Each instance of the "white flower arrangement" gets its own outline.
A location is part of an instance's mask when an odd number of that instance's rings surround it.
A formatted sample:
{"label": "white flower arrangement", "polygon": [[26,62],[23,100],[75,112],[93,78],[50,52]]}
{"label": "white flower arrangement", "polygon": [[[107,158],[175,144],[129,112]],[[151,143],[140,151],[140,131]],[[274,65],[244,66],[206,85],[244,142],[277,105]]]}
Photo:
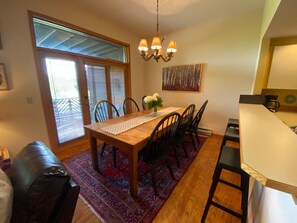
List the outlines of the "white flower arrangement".
{"label": "white flower arrangement", "polygon": [[163,102],[162,98],[160,97],[158,93],[155,93],[151,96],[147,96],[144,98],[144,102],[147,104],[148,108],[149,109],[154,108],[154,111],[156,111],[157,107],[161,107],[163,106],[162,102]]}

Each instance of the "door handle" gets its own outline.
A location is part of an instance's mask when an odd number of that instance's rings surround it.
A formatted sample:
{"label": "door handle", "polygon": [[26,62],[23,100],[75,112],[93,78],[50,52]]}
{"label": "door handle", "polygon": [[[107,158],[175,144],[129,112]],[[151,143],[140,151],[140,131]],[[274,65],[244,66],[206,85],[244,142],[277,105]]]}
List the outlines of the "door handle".
{"label": "door handle", "polygon": [[84,100],[85,105],[87,105],[88,107],[89,103],[89,98],[90,97],[86,96],[85,95]]}

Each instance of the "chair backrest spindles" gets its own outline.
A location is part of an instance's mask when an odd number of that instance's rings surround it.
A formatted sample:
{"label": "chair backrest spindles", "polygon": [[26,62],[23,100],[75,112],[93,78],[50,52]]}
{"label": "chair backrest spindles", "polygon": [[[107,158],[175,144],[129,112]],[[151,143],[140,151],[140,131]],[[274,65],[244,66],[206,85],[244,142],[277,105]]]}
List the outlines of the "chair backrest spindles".
{"label": "chair backrest spindles", "polygon": [[146,103],[145,104],[144,99],[146,96],[145,94],[142,98],[142,106],[143,110],[148,110]]}
{"label": "chair backrest spindles", "polygon": [[194,118],[191,123],[192,124],[190,124],[193,129],[197,129],[203,114],[206,106],[208,102],[208,100],[206,100],[199,110]]}
{"label": "chair backrest spindles", "polygon": [[123,111],[125,115],[128,114],[135,112],[136,112],[140,111],[139,107],[135,100],[131,98],[126,98],[123,103]]}
{"label": "chair backrest spindles", "polygon": [[144,156],[144,160],[148,160],[151,162],[156,162],[163,159],[168,156],[170,146],[169,146],[172,138],[175,135],[176,127],[179,123],[180,116],[181,115],[176,112],[172,112],[164,117],[155,127],[150,136],[148,140],[147,148],[145,153]]}
{"label": "chair backrest spindles", "polygon": [[120,116],[118,111],[116,107],[110,102],[106,100],[100,100],[95,106],[94,113],[94,117],[96,122],[100,122],[114,118]]}
{"label": "chair backrest spindles", "polygon": [[195,107],[195,105],[194,104],[190,104],[181,115],[180,120],[178,133],[179,137],[184,137],[185,134],[193,118]]}

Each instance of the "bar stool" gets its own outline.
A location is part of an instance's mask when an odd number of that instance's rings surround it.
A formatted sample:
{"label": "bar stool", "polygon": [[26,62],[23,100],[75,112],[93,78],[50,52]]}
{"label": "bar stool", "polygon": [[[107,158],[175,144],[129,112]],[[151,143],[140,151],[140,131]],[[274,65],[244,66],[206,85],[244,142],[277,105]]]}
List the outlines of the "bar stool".
{"label": "bar stool", "polygon": [[[205,222],[210,206],[212,205],[228,213],[241,219],[241,223],[246,223],[247,215],[248,202],[249,182],[249,175],[240,168],[240,153],[239,149],[227,146],[223,146],[221,156],[217,165],[215,172],[214,178],[209,192],[209,196],[203,214],[201,221],[203,223]],[[212,200],[217,186],[218,182],[220,182],[232,187],[236,188],[242,192],[242,196],[241,205],[242,213],[238,213]],[[240,187],[234,184],[219,178],[223,169],[239,174],[241,176],[241,180]]]}
{"label": "bar stool", "polygon": [[226,145],[227,141],[231,141],[239,143],[240,142],[239,129],[240,128],[228,127],[227,125],[224,135],[220,148],[219,157],[218,155],[218,160],[220,159],[222,151],[222,148]]}
{"label": "bar stool", "polygon": [[230,118],[228,120],[227,127],[239,128],[239,120],[238,119]]}
{"label": "bar stool", "polygon": [[227,141],[240,142],[239,129],[240,128],[229,127],[227,126],[225,131],[221,147],[226,144]]}

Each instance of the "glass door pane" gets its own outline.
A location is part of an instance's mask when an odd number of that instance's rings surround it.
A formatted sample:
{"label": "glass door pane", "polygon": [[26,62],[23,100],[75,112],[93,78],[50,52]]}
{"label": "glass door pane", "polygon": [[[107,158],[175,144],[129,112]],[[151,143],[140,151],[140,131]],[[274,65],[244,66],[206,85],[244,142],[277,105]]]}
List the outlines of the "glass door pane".
{"label": "glass door pane", "polygon": [[112,101],[118,110],[121,116],[122,114],[123,116],[123,107],[122,109],[123,102],[126,96],[125,95],[125,69],[122,67],[118,67],[112,66],[110,70],[110,74],[111,90]]}
{"label": "glass door pane", "polygon": [[88,93],[89,103],[90,113],[91,123],[95,123],[95,121],[93,113],[96,103],[102,100],[107,100],[107,96],[106,79],[106,70],[104,66],[90,65],[85,65],[86,76],[87,82]]}
{"label": "glass door pane", "polygon": [[58,138],[59,144],[79,137],[84,136],[84,127],[80,97],[77,77],[76,62],[71,60],[60,59],[52,58],[45,58],[46,66],[49,83],[52,102],[53,107]]}
{"label": "glass door pane", "polygon": [[125,84],[125,67],[105,65],[95,64],[95,62],[89,62],[84,65],[85,67],[86,80],[89,103],[91,123],[95,123],[94,114],[94,108],[97,102],[103,100],[107,100],[113,103],[116,107],[121,115],[123,115],[122,105],[125,98],[126,87]]}

